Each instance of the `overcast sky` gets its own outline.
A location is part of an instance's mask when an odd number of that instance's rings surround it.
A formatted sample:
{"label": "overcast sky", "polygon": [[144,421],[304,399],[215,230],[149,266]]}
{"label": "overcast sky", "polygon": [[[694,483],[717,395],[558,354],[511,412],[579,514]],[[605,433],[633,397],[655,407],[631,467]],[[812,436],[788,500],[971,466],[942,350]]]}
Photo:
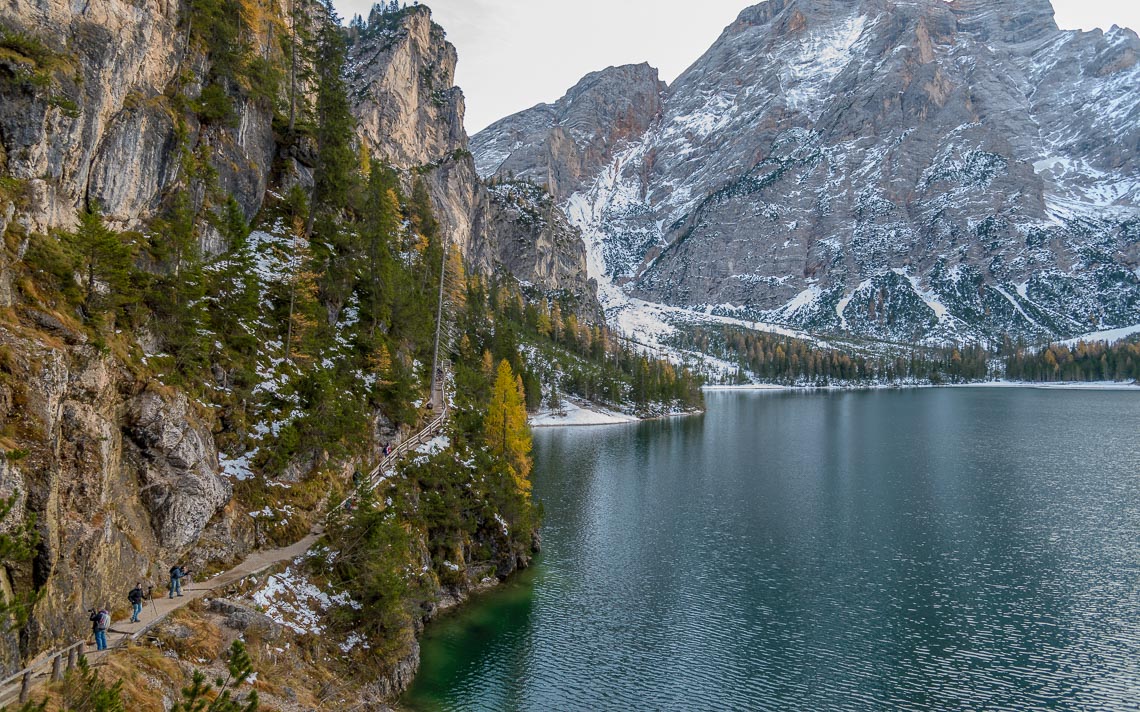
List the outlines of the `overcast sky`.
{"label": "overcast sky", "polygon": [[[467,100],[466,128],[471,135],[498,119],[541,102],[553,102],[587,73],[610,66],[647,61],[660,70],[662,79],[670,82],[700,56],[744,8],[757,2],[753,0],[424,0],[459,52],[456,83],[463,89]],[[1053,0],[1059,26],[1066,29],[1105,28],[1116,24],[1140,30],[1140,0]],[[333,0],[346,22],[355,12],[366,16],[374,0]]]}

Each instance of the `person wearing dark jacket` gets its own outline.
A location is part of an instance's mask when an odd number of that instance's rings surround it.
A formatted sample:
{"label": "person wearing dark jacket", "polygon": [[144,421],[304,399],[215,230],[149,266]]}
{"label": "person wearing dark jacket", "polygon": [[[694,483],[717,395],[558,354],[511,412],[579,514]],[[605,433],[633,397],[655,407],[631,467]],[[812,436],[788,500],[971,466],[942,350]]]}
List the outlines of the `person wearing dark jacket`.
{"label": "person wearing dark jacket", "polygon": [[132,606],[132,616],[129,622],[134,623],[139,622],[139,617],[143,608],[143,602],[146,598],[146,595],[142,588],[141,583],[136,583],[136,585],[128,594],[128,600]]}
{"label": "person wearing dark jacket", "polygon": [[170,569],[170,578],[169,597],[182,596],[182,579],[189,575],[189,571],[184,566],[175,566]]}
{"label": "person wearing dark jacket", "polygon": [[92,623],[92,629],[94,636],[97,650],[101,651],[108,649],[106,635],[107,630],[110,626],[111,618],[109,611],[105,608],[99,610],[91,609],[89,619]]}

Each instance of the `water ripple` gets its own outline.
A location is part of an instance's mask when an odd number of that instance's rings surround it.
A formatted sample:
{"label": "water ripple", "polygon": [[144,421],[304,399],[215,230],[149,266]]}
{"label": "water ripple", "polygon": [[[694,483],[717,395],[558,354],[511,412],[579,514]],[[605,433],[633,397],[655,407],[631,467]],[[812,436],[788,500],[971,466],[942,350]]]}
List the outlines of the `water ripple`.
{"label": "water ripple", "polygon": [[414,710],[549,710],[1024,709],[1137,710],[1140,691],[1140,401],[1134,394],[1005,390],[941,390],[821,395],[711,394],[706,417],[600,430],[548,430],[537,435],[536,489],[547,510],[544,559],[530,577],[430,632],[424,646],[424,672],[407,701]]}

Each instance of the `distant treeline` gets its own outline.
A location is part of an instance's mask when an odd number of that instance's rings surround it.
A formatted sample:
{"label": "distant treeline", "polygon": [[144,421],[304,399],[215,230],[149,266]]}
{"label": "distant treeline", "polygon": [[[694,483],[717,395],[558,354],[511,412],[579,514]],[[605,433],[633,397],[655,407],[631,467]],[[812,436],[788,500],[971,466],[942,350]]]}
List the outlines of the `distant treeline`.
{"label": "distant treeline", "polygon": [[958,383],[985,380],[991,376],[1000,377],[1004,366],[1004,377],[1010,380],[1041,381],[1140,381],[1140,338],[1114,345],[1081,342],[1074,346],[1055,345],[1038,350],[1006,338],[998,349],[989,350],[979,346],[913,347],[891,355],[871,356],[847,353],[798,338],[752,331],[739,327],[694,327],[677,336],[673,345],[686,350],[703,353],[740,366],[734,375],[720,379],[729,382],[745,382],[751,377],[774,383],[808,385],[829,385],[837,383],[904,382]]}
{"label": "distant treeline", "polygon": [[634,406],[639,412],[648,412],[671,406],[689,409],[702,407],[703,400],[700,388],[704,381],[686,368],[678,367],[663,359],[650,358],[632,349],[604,324],[591,324],[578,318],[576,301],[565,295],[560,300],[541,296],[526,299],[513,280],[495,279],[489,284],[473,279],[466,294],[467,311],[458,320],[465,333],[460,348],[461,358],[476,358],[485,348],[494,359],[506,359],[522,378],[528,410],[540,408],[545,384],[553,408],[560,408],[560,395],[571,395],[614,407]]}
{"label": "distant treeline", "polygon": [[829,385],[835,383],[856,383],[914,381],[940,383],[984,380],[989,372],[989,354],[983,347],[973,346],[910,349],[909,353],[874,357],[849,354],[797,338],[747,330],[740,327],[725,326],[717,328],[697,327],[676,337],[675,345],[683,349],[705,353],[741,366],[732,380],[740,382],[747,380],[747,372],[763,380],[778,383],[812,385]]}
{"label": "distant treeline", "polygon": [[1074,346],[1056,345],[1034,352],[1021,351],[1006,358],[1006,377],[1013,380],[1040,381],[1052,382],[1057,381],[1129,381],[1140,380],[1140,339],[1108,346],[1105,342],[1080,342]]}

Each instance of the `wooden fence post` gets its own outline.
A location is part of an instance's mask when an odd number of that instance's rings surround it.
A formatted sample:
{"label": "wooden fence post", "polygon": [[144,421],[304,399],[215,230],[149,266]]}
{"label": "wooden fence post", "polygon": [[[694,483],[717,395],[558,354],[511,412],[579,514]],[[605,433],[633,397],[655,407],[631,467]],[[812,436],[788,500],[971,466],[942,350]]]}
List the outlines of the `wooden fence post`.
{"label": "wooden fence post", "polygon": [[30,670],[24,671],[19,697],[19,702],[22,704],[28,701],[30,691],[31,687],[32,673]]}
{"label": "wooden fence post", "polygon": [[62,680],[63,676],[63,653],[55,656],[52,663],[52,670],[51,677],[52,681],[57,681]]}
{"label": "wooden fence post", "polygon": [[72,646],[68,652],[68,661],[67,666],[69,671],[77,666],[81,643],[77,643]]}

